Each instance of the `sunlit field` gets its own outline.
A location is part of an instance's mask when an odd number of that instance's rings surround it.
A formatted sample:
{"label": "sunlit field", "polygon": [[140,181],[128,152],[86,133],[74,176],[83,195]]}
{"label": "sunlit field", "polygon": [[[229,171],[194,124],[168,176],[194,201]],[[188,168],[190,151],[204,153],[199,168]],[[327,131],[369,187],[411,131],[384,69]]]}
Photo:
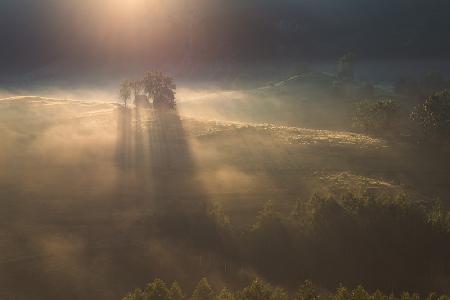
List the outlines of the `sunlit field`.
{"label": "sunlit field", "polygon": [[[449,175],[436,158],[425,161],[419,158],[422,154],[407,145],[352,132],[309,129],[253,123],[218,121],[181,116],[175,112],[160,112],[153,109],[135,108],[126,110],[114,103],[59,100],[36,97],[2,99],[0,106],[2,146],[0,152],[1,211],[3,223],[0,244],[2,251],[2,290],[5,295],[28,297],[30,292],[43,298],[76,297],[116,298],[125,295],[130,289],[155,277],[173,278],[191,287],[202,276],[209,276],[218,282],[229,283],[249,280],[258,275],[254,265],[242,266],[235,261],[235,254],[223,253],[203,218],[218,213],[239,232],[258,222],[258,213],[269,200],[278,212],[288,215],[300,200],[305,202],[316,192],[337,197],[347,194],[393,197],[408,195],[409,201],[420,204],[438,191],[444,195],[448,192]],[[29,290],[20,290],[23,281],[28,282]]]}

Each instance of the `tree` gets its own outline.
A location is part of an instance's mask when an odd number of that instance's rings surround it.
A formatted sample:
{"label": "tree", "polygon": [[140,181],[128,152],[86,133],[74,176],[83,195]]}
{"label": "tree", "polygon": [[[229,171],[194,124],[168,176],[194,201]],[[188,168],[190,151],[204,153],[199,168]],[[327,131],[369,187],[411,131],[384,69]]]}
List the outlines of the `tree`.
{"label": "tree", "polygon": [[143,300],[145,299],[145,295],[143,291],[139,289],[136,289],[125,296],[122,300]]}
{"label": "tree", "polygon": [[271,300],[288,300],[289,298],[289,297],[287,293],[284,289],[278,287],[274,289],[271,298]]}
{"label": "tree", "polygon": [[209,284],[207,279],[206,278],[202,278],[197,285],[195,289],[191,298],[191,300],[213,300],[214,298],[214,292]]}
{"label": "tree", "polygon": [[144,85],[143,80],[137,79],[129,82],[130,88],[132,91],[135,98],[142,93],[144,89]]}
{"label": "tree", "polygon": [[177,281],[173,282],[169,291],[169,299],[172,300],[181,300],[185,299],[185,296],[180,286]]}
{"label": "tree", "polygon": [[370,298],[371,298],[369,294],[362,286],[358,286],[352,291],[351,295],[350,300],[370,300]]}
{"label": "tree", "polygon": [[147,300],[169,300],[169,291],[166,286],[165,282],[160,279],[157,278],[152,282],[148,284],[144,291],[146,299]]}
{"label": "tree", "polygon": [[347,288],[341,285],[336,291],[333,297],[334,300],[345,300],[350,299],[350,293]]}
{"label": "tree", "polygon": [[435,93],[428,97],[425,102],[416,106],[410,116],[411,120],[417,125],[422,139],[427,139],[444,140],[450,138],[450,93],[446,90],[442,92]]}
{"label": "tree", "polygon": [[297,292],[296,295],[295,300],[317,300],[320,298],[318,293],[316,291],[311,281],[307,280],[305,280],[305,281],[301,286]]}
{"label": "tree", "polygon": [[244,288],[240,293],[239,295],[239,299],[254,300],[270,300],[273,292],[273,287],[269,284],[259,279],[255,279],[249,286]]}
{"label": "tree", "polygon": [[398,115],[398,105],[393,100],[387,99],[372,101],[363,101],[356,103],[353,116],[353,122],[352,126],[357,129],[362,130],[367,132],[380,133],[392,130]]}
{"label": "tree", "polygon": [[225,288],[218,294],[220,295],[216,296],[215,300],[235,300],[235,298],[232,292],[226,288]]}
{"label": "tree", "polygon": [[173,109],[176,105],[175,98],[175,94],[176,86],[174,82],[173,78],[165,75],[161,72],[157,71],[148,72],[144,75],[143,84],[144,91],[148,94],[147,95],[153,99],[153,105],[157,108],[169,108]]}
{"label": "tree", "polygon": [[131,97],[131,93],[132,89],[131,90],[132,82],[129,80],[125,80],[121,82],[120,86],[119,95],[122,101],[124,102],[125,108],[127,107],[127,103],[128,101]]}

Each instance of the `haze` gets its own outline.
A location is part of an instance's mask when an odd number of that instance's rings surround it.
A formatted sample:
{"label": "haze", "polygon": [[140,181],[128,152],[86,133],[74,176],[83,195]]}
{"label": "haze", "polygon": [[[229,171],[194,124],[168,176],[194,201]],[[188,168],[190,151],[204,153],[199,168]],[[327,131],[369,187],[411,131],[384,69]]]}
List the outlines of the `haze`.
{"label": "haze", "polygon": [[386,299],[448,299],[450,294],[450,56],[448,1],[290,0],[164,0],[2,0],[0,8],[0,299],[64,299],[189,300]]}

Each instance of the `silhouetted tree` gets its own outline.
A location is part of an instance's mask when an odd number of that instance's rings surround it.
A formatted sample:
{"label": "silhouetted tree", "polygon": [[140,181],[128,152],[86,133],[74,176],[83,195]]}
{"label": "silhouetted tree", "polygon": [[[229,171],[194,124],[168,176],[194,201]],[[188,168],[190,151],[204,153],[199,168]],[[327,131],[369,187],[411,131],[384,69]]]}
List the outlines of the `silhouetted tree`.
{"label": "silhouetted tree", "polygon": [[295,300],[317,300],[319,299],[319,295],[313,285],[311,281],[307,280],[301,285],[301,286],[298,290],[295,297]]}
{"label": "silhouetted tree", "polygon": [[220,294],[216,296],[215,300],[235,300],[235,296],[234,295],[231,291],[226,288],[225,288],[219,293]]}
{"label": "silhouetted tree", "polygon": [[144,76],[143,82],[144,90],[153,100],[154,107],[159,108],[169,108],[173,109],[176,105],[175,98],[175,94],[176,86],[172,78],[158,71],[151,72],[147,72]]}
{"label": "silhouetted tree", "polygon": [[169,300],[169,291],[165,283],[165,282],[160,279],[157,278],[152,282],[148,284],[144,291],[145,295],[145,300]]}
{"label": "silhouetted tree", "polygon": [[273,290],[273,292],[270,299],[273,300],[287,300],[289,299],[289,295],[288,294],[284,289],[277,287]]}
{"label": "silhouetted tree", "polygon": [[184,294],[180,285],[179,285],[177,281],[173,282],[169,291],[169,299],[172,300],[183,300],[186,298]]}
{"label": "silhouetted tree", "polygon": [[273,287],[269,284],[259,279],[255,279],[249,286],[244,288],[239,294],[239,299],[242,300],[246,299],[247,300],[270,300],[273,292]]}
{"label": "silhouetted tree", "polygon": [[370,101],[363,101],[356,103],[353,116],[353,124],[352,124],[354,128],[368,132],[379,133],[383,133],[393,129],[393,126],[398,116],[398,105],[393,100],[389,99],[382,99],[384,100]]}
{"label": "silhouetted tree", "polygon": [[[199,283],[192,297],[197,297],[194,299],[234,300],[289,300],[289,295],[285,290],[279,287],[275,287],[261,280],[255,279],[251,284],[240,291],[235,293],[225,288],[215,297],[205,277]],[[300,287],[293,300],[317,300],[321,299],[344,300],[420,300],[420,296],[415,293],[403,292],[398,298],[392,294],[386,295],[378,289],[371,295],[361,284],[352,290],[341,285],[334,293],[330,293],[320,292],[315,289],[311,281],[306,280]],[[166,285],[162,282],[156,280],[149,285],[157,284],[151,288],[147,288],[145,291],[139,290],[133,291],[123,298],[123,300],[138,300],[161,299],[173,299],[171,298],[155,298],[155,295],[165,297],[166,293],[161,293],[161,288]],[[427,300],[450,300],[450,296],[444,295],[440,296],[433,292],[428,295]],[[176,289],[181,291],[181,286]]]}
{"label": "silhouetted tree", "polygon": [[213,300],[214,298],[214,292],[210,285],[209,284],[207,279],[206,278],[202,278],[197,285],[194,291],[190,300]]}
{"label": "silhouetted tree", "polygon": [[142,80],[138,79],[134,80],[131,80],[129,84],[135,98],[141,94],[143,92],[144,88],[144,84]]}
{"label": "silhouetted tree", "polygon": [[450,138],[450,94],[447,90],[442,92],[434,93],[425,100],[425,102],[416,106],[410,116],[411,120],[416,124],[420,132],[420,137],[423,139],[445,140]]}
{"label": "silhouetted tree", "polygon": [[132,82],[129,80],[125,80],[121,82],[120,86],[119,95],[122,101],[124,102],[125,108],[127,107],[127,103],[131,96],[132,88],[131,90]]}

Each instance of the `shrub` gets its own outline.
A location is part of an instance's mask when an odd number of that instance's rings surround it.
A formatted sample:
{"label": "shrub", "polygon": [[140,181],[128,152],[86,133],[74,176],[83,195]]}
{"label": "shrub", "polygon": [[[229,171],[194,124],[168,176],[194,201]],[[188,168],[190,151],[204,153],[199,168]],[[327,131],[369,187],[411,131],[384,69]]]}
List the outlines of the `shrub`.
{"label": "shrub", "polygon": [[450,93],[445,90],[445,91],[432,94],[423,103],[416,106],[410,116],[411,120],[417,125],[419,139],[432,140],[445,140],[450,138]]}
{"label": "shrub", "polygon": [[377,133],[377,134],[388,131],[392,131],[394,124],[397,119],[399,110],[397,104],[393,100],[387,99],[382,100],[372,101],[363,101],[356,103],[354,110],[353,119],[353,127],[359,130],[367,132]]}

